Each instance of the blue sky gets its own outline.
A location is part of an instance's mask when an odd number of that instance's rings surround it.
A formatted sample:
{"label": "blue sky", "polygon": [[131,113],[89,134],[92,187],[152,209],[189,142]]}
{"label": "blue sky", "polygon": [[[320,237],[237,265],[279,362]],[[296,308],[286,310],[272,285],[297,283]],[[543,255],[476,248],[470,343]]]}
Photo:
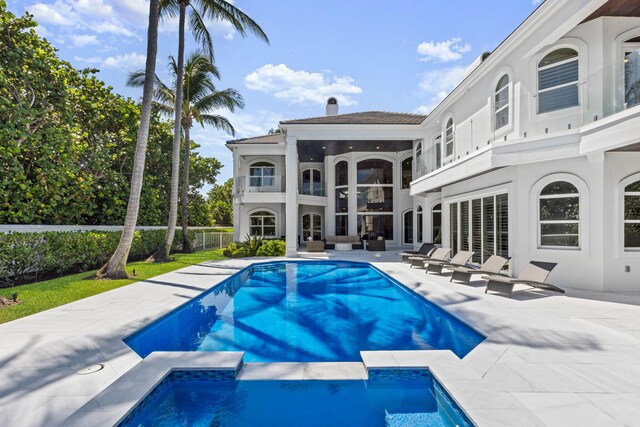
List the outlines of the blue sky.
{"label": "blue sky", "polygon": [[[456,0],[444,1],[422,0],[325,0],[321,2],[308,0],[235,0],[235,4],[261,25],[272,42],[268,45],[251,36],[243,38],[224,22],[210,22],[210,30],[214,35],[215,60],[223,76],[217,88],[234,87],[243,94],[246,105],[244,110],[226,114],[236,128],[238,138],[256,136],[276,127],[279,120],[323,115],[326,97],[337,96],[341,113],[372,110],[428,113],[462,78],[463,69],[484,51],[491,51],[538,6],[540,0]],[[9,9],[15,13],[32,12],[40,24],[38,31],[58,49],[60,56],[79,68],[91,67],[100,68],[99,77],[121,94],[139,99],[142,90],[125,87],[128,71],[143,68],[148,5],[147,0],[8,0]],[[217,130],[197,127],[192,132],[192,138],[201,145],[200,151],[203,155],[217,157],[225,166],[218,181],[231,177],[231,154],[223,145],[231,137]],[[167,57],[177,51],[177,21],[163,21],[160,32],[158,74],[167,81]],[[198,46],[188,37],[187,53]]]}

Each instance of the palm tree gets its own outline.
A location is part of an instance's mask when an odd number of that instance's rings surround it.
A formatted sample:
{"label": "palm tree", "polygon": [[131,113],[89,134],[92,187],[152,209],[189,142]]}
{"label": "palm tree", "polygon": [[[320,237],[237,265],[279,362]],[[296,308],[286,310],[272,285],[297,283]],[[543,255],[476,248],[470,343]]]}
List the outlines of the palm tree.
{"label": "palm tree", "polygon": [[[247,29],[268,43],[267,36],[256,22],[230,2],[223,0],[161,0],[161,16],[179,16],[177,72],[176,98],[184,92],[182,88],[184,67],[185,23],[188,7],[189,26],[196,41],[202,44],[207,55],[213,64],[213,42],[205,23],[205,19],[228,21],[244,38]],[[168,224],[164,245],[157,250],[154,258],[158,261],[168,261],[176,226],[178,193],[180,137],[182,99],[176,105],[174,113],[174,136],[172,156],[172,170],[170,204]]]}
{"label": "palm tree", "polygon": [[[190,154],[190,130],[195,122],[202,126],[209,125],[235,136],[235,130],[227,118],[215,113],[219,109],[226,109],[232,112],[237,108],[244,108],[244,103],[242,97],[234,88],[217,91],[211,77],[220,78],[218,70],[210,61],[208,57],[197,51],[190,55],[186,62],[183,85],[182,103],[180,124],[184,135],[184,141],[182,195],[182,224],[183,250],[190,251],[190,244],[188,236],[188,205]],[[178,86],[175,79],[172,87],[165,85],[156,74],[155,80],[154,104],[159,110],[168,115],[174,114],[177,108],[174,88]],[[137,87],[142,86],[146,81],[144,71],[138,71],[130,74],[127,85]],[[169,61],[170,71],[176,80],[179,68],[174,58],[170,56]]]}
{"label": "palm tree", "polygon": [[160,5],[160,0],[150,0],[150,6],[145,71],[146,82],[143,86],[143,93],[141,109],[140,124],[138,130],[132,177],[129,197],[123,230],[118,246],[108,262],[96,273],[96,277],[117,279],[128,277],[125,268],[132,242],[137,221],[144,170],[154,89],[153,84],[157,52],[158,28]]}

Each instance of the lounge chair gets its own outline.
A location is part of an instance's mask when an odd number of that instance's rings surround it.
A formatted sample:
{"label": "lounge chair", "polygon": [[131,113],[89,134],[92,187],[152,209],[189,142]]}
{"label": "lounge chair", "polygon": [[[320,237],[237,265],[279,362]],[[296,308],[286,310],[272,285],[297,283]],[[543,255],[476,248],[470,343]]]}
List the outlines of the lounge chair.
{"label": "lounge chair", "polygon": [[409,250],[404,251],[399,254],[402,258],[402,263],[410,263],[409,257],[416,256],[421,256],[419,255],[427,256],[437,248],[431,243],[423,243],[421,247],[417,251]]}
{"label": "lounge chair", "polygon": [[491,291],[505,293],[511,298],[515,284],[523,284],[531,287],[563,293],[566,291],[553,285],[544,282],[552,270],[556,267],[557,263],[542,262],[536,261],[531,261],[522,271],[517,278],[513,278],[497,275],[493,275],[483,276],[482,278],[487,280],[487,286],[485,292]]}
{"label": "lounge chair", "polygon": [[431,252],[429,256],[417,255],[409,257],[409,259],[411,262],[411,267],[425,268],[425,261],[432,260],[446,261],[450,254],[450,248],[437,248]]}
{"label": "lounge chair", "polygon": [[471,259],[475,252],[471,251],[460,251],[449,261],[432,259],[424,261],[424,265],[426,266],[426,273],[432,272],[434,273],[441,274],[444,266],[449,265],[464,265]]}
{"label": "lounge chair", "polygon": [[465,265],[455,265],[451,263],[444,266],[445,269],[453,271],[450,282],[457,281],[469,285],[471,278],[473,274],[490,274],[499,275],[505,265],[509,262],[509,258],[505,258],[497,255],[492,255],[478,268]]}

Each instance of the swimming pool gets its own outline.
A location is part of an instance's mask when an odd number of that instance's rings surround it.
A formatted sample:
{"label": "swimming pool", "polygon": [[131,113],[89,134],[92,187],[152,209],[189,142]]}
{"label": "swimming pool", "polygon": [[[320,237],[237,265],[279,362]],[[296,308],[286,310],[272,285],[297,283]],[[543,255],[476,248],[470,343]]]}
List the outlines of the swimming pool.
{"label": "swimming pool", "polygon": [[404,426],[465,427],[473,425],[469,418],[465,415],[429,371],[413,369],[409,370],[383,370],[371,372],[369,380],[334,380],[330,381],[310,380],[275,380],[255,381],[218,377],[216,371],[173,371],[166,377],[135,407],[118,423],[116,427],[143,426],[175,426],[179,425],[200,426],[316,426],[349,427]]}
{"label": "swimming pool", "polygon": [[486,337],[443,309],[419,296],[369,264],[339,261],[287,261],[256,264],[248,267],[126,338],[125,342],[143,358],[155,351],[245,351],[244,362],[303,362],[360,361],[360,350],[406,350],[449,349],[462,358]]}

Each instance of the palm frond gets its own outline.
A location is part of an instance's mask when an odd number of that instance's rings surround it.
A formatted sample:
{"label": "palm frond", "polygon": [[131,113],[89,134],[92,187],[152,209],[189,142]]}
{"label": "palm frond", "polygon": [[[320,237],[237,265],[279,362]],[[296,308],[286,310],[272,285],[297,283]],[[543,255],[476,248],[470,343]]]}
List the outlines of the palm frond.
{"label": "palm frond", "polygon": [[205,53],[213,64],[214,52],[212,38],[200,13],[192,5],[189,10],[189,26],[195,41],[203,46]]}
{"label": "palm frond", "polygon": [[259,25],[251,18],[231,3],[224,0],[193,0],[193,3],[197,3],[201,11],[202,15],[215,20],[229,21],[240,34],[245,38],[247,30],[265,42],[269,43],[268,37]]}
{"label": "palm frond", "polygon": [[235,136],[235,129],[227,118],[219,115],[202,114],[198,116],[200,120],[195,120],[202,125],[206,124],[212,126],[229,134],[232,136]]}

